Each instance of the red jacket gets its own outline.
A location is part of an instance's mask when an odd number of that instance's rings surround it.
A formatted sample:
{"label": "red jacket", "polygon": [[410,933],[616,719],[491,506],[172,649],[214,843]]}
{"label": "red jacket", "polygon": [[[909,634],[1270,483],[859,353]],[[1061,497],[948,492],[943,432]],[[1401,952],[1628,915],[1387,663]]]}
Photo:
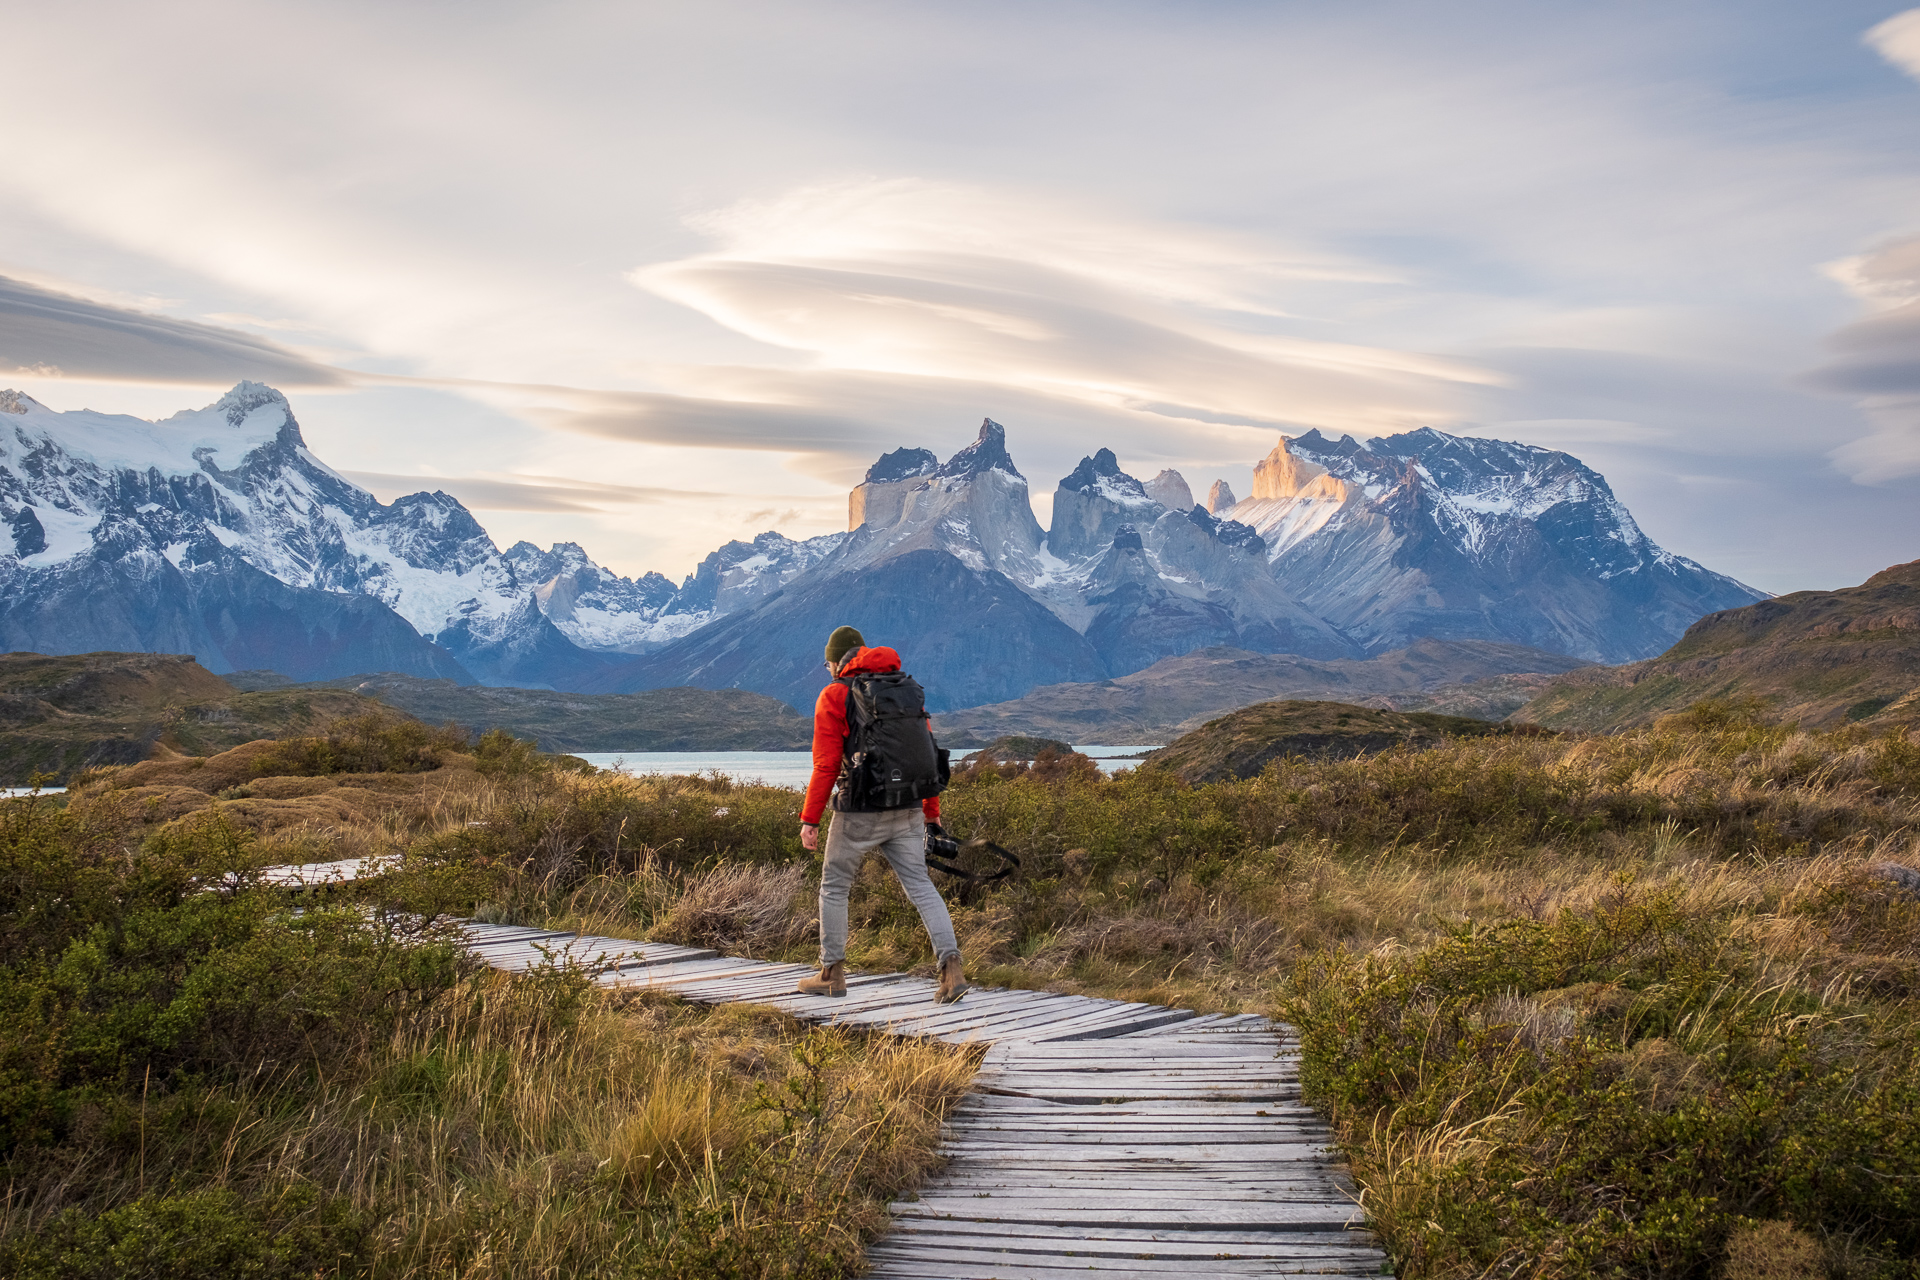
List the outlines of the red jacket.
{"label": "red jacket", "polygon": [[[842,766],[846,739],[849,729],[846,717],[847,685],[836,679],[822,690],[816,702],[812,748],[813,771],[801,814],[802,823],[815,824],[819,822]],[[870,647],[862,650],[844,670],[843,675],[858,672],[890,673],[901,669],[898,654],[889,647]],[[938,797],[931,797],[921,803],[926,822],[938,823],[940,814]]]}

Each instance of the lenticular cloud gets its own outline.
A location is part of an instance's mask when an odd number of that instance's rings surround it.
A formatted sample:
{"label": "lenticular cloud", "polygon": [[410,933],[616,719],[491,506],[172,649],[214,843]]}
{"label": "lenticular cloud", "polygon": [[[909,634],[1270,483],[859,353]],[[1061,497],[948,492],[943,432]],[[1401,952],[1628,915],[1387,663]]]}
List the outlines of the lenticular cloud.
{"label": "lenticular cloud", "polygon": [[697,218],[692,224],[717,242],[709,253],[637,269],[631,281],[771,346],[807,352],[818,368],[992,383],[1102,407],[1226,415],[1353,430],[1454,418],[1459,387],[1494,382],[1493,375],[1462,362],[1379,347],[1305,340],[1289,333],[1289,295],[1303,289],[1380,287],[1393,281],[1364,264],[1286,251],[1245,238],[1090,217],[1065,206],[910,180],[805,188],[777,200],[741,203]]}

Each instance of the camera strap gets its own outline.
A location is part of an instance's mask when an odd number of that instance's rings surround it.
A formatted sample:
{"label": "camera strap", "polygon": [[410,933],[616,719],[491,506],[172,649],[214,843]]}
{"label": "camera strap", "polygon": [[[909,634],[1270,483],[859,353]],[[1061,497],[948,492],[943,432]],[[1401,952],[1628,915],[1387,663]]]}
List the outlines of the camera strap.
{"label": "camera strap", "polygon": [[[996,843],[984,838],[976,838],[963,845],[950,837],[929,835],[926,840],[926,863],[929,868],[957,878],[977,883],[994,883],[1010,877],[1021,867],[1019,858]],[[959,865],[957,861],[963,855],[975,852],[991,853],[1005,865],[991,875],[972,872]]]}

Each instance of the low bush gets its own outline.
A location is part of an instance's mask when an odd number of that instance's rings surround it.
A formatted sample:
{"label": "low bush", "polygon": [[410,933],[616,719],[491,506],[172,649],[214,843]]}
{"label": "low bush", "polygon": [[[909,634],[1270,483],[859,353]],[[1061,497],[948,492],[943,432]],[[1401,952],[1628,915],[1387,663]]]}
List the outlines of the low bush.
{"label": "low bush", "polygon": [[263,861],[253,839],[212,810],[154,835],[132,850],[115,847],[110,824],[96,811],[0,805],[0,932],[6,938],[0,975],[0,1161],[31,1161],[34,1149],[64,1142],[86,1115],[95,1123],[121,1123],[136,1094],[144,1105],[205,1084],[326,1067],[386,1030],[410,1003],[431,999],[452,984],[463,961],[456,946],[420,935],[404,918],[317,906],[291,914],[283,894],[260,884]]}
{"label": "low bush", "polygon": [[1329,1106],[1356,1160],[1372,1216],[1410,1275],[1709,1275],[1736,1234],[1766,1222],[1790,1223],[1832,1243],[1832,1261],[1851,1275],[1913,1275],[1920,1250],[1920,1021],[1909,1008],[1824,1001],[1740,928],[1739,911],[1671,891],[1645,892],[1624,879],[1602,902],[1546,920],[1511,920],[1483,929],[1462,924],[1429,950],[1408,957],[1325,952],[1300,961],[1284,1011],[1302,1032],[1308,1093]]}
{"label": "low bush", "polygon": [[252,768],[257,776],[322,776],[344,773],[415,773],[440,768],[450,755],[470,751],[466,732],[452,725],[436,729],[411,719],[372,713],[335,722],[324,734],[283,739],[254,759]]}

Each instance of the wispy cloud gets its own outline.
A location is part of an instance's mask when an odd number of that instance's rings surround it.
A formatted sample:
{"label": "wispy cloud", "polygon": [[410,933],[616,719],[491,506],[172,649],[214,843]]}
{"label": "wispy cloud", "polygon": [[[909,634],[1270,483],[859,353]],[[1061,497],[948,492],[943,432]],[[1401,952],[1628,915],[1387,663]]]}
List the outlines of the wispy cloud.
{"label": "wispy cloud", "polygon": [[1863,38],[1867,44],[1878,52],[1891,63],[1916,79],[1920,79],[1920,7],[1901,12],[1872,27]]}
{"label": "wispy cloud", "polygon": [[1498,375],[1465,361],[1379,346],[1300,338],[1285,331],[1289,288],[1304,280],[1367,287],[1393,282],[1394,274],[1363,263],[1287,251],[1247,236],[1099,217],[1057,202],[952,184],[894,179],[801,188],[774,200],[743,202],[690,220],[718,243],[708,252],[639,268],[631,280],[760,342],[809,354],[817,369],[983,381],[1100,406],[1146,409],[1178,404],[1191,413],[1365,432],[1452,419],[1459,386],[1498,383]]}
{"label": "wispy cloud", "polygon": [[[1859,482],[1872,483],[1920,474],[1920,236],[1892,242],[1876,252],[1845,260],[1831,271],[1867,306],[1868,315],[1834,334],[1827,343],[1835,358],[1808,376],[1813,386],[1854,397],[1873,430],[1833,450],[1834,460]],[[1920,47],[1920,21],[1908,25]],[[1920,19],[1920,10],[1901,17]]]}
{"label": "wispy cloud", "polygon": [[39,375],[188,384],[220,384],[251,378],[289,387],[332,387],[348,381],[340,372],[266,340],[232,330],[81,298],[0,276],[0,369],[29,371]]}
{"label": "wispy cloud", "polygon": [[598,512],[624,507],[725,499],[732,495],[689,490],[595,483],[557,477],[533,476],[454,476],[410,475],[348,470],[340,473],[369,491],[397,495],[440,490],[460,499],[468,508],[533,512]]}

